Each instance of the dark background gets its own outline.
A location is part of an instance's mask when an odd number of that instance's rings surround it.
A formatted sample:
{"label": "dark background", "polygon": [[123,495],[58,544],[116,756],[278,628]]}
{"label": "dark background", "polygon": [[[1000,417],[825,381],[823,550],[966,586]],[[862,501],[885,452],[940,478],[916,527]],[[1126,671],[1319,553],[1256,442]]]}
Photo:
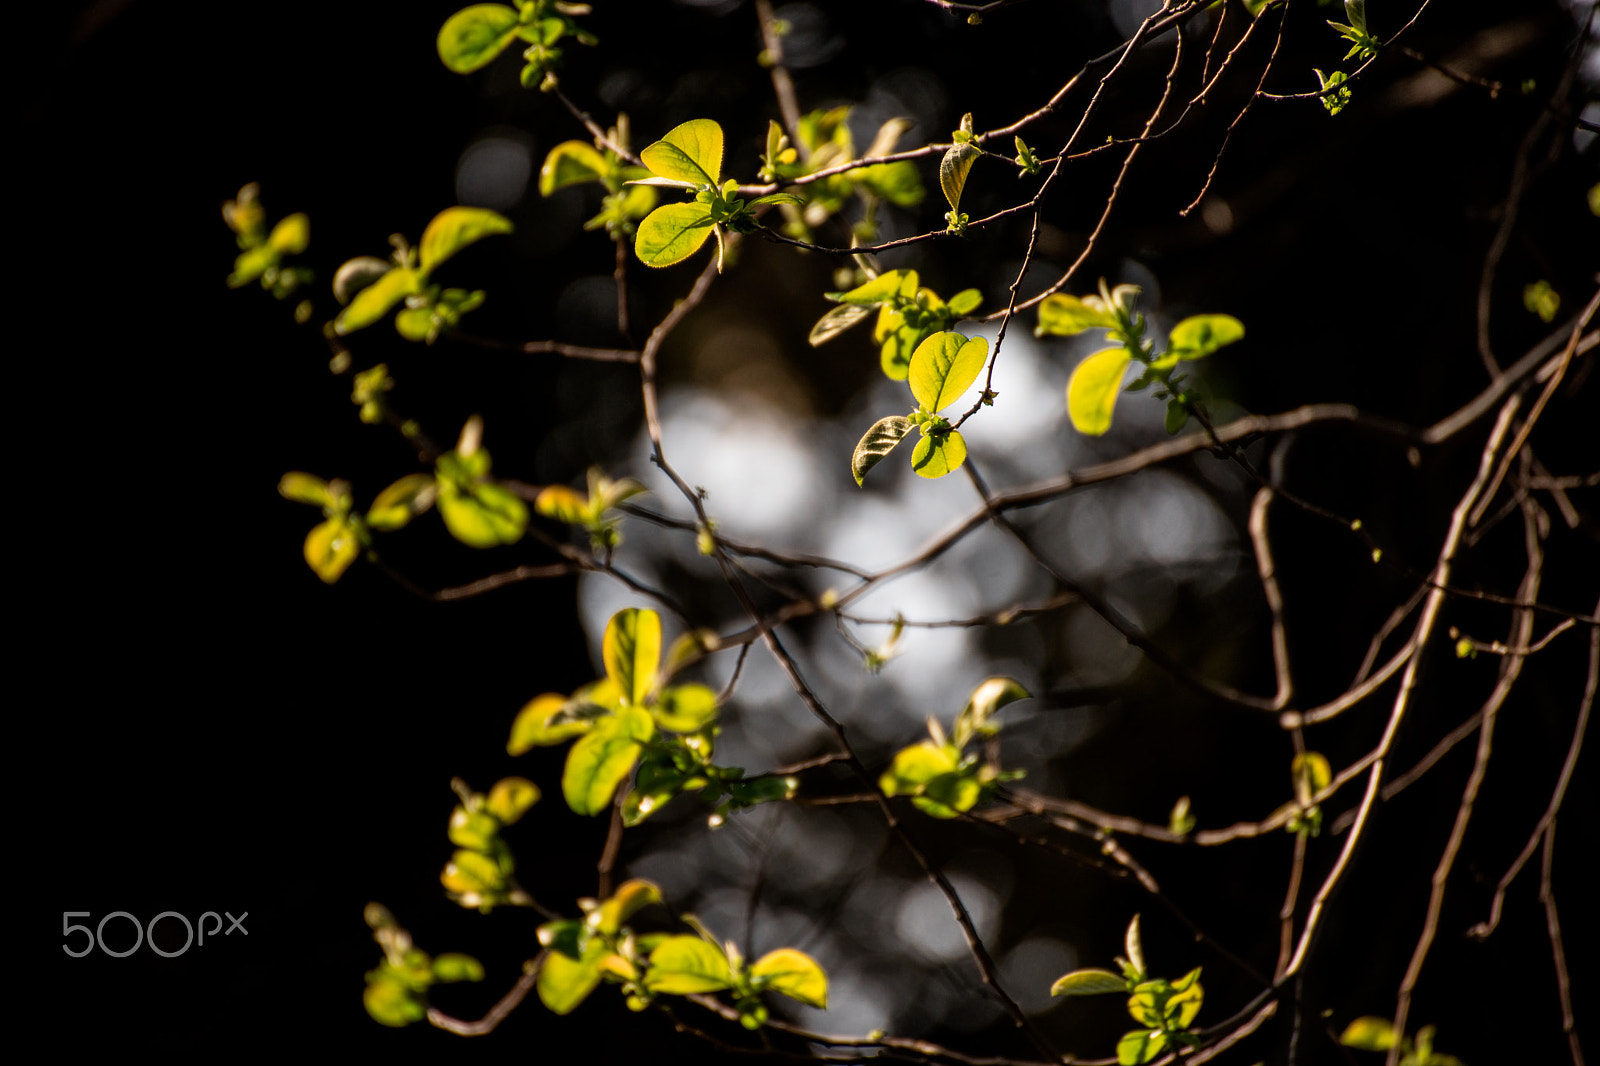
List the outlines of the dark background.
{"label": "dark background", "polygon": [[[514,763],[502,754],[509,718],[536,691],[570,689],[592,676],[565,580],[449,605],[421,603],[364,565],[325,588],[298,558],[315,513],[274,493],[287,469],[386,485],[413,461],[398,438],[358,423],[321,342],[260,290],[222,286],[235,250],[217,208],[246,181],[261,181],[269,218],[308,211],[319,277],[454,202],[454,159],[484,129],[515,126],[536,135],[536,160],[557,140],[584,135],[551,98],[515,89],[515,59],[464,79],[437,64],[432,37],[455,3],[208,5],[129,1],[70,6],[30,30],[13,171],[12,344],[14,566],[24,578],[14,702],[23,785],[13,871],[45,969],[37,1023],[61,1054],[149,1048],[182,1060],[309,1047],[324,1039],[363,1054],[468,1056],[534,1047],[707,1062],[708,1052],[652,1015],[619,1023],[613,997],[562,1023],[531,1003],[488,1040],[467,1043],[424,1026],[390,1033],[360,1009],[361,974],[379,958],[359,915],[369,898],[384,901],[429,951],[468,950],[492,967],[483,986],[444,989],[435,1002],[463,1018],[483,1012],[533,950],[531,914],[472,915],[446,903],[437,885],[455,774],[481,789],[511,771],[553,782],[560,757]],[[1542,87],[1532,99],[1460,90],[1411,108],[1396,87],[1419,68],[1397,59],[1380,66],[1337,120],[1310,104],[1258,104],[1232,139],[1214,187],[1236,210],[1227,235],[1174,215],[1195,192],[1249,76],[1226,83],[1192,130],[1153,148],[1086,279],[1135,254],[1159,274],[1171,302],[1235,312],[1253,332],[1226,386],[1251,411],[1343,399],[1422,425],[1444,415],[1483,386],[1471,335],[1477,278],[1517,147],[1570,44],[1572,19],[1559,5],[1464,3],[1429,11],[1410,43],[1431,55],[1467,54],[1498,33],[1523,42],[1482,72]],[[1442,1025],[1466,1061],[1550,1061],[1564,1053],[1531,870],[1516,887],[1504,929],[1485,946],[1460,938],[1547,799],[1582,681],[1581,637],[1568,636],[1512,707],[1473,854],[1413,1018]],[[1099,14],[1040,2],[997,13],[975,30],[923,4],[821,5],[849,40],[829,62],[797,74],[803,105],[856,98],[876,72],[910,62],[948,74],[949,126],[971,109],[982,128],[1046,97],[1078,63],[1120,39]],[[600,117],[610,114],[585,88],[622,69],[637,142],[696,114],[716,113],[742,173],[770,110],[749,4],[722,11],[663,4],[598,6],[599,51],[576,50],[563,82]],[[551,383],[609,398],[618,425],[637,417],[632,376],[451,345],[416,350],[378,327],[363,352],[403,370],[409,407],[443,438],[475,411],[496,428],[495,467],[534,482],[572,477],[599,454],[545,446],[559,412]],[[1404,819],[1385,824],[1363,851],[1308,998],[1384,1014],[1412,943],[1429,872],[1471,756],[1467,744],[1409,813],[1433,828],[1420,850]],[[1378,536],[1420,569],[1482,437],[1442,449],[1415,472],[1371,442],[1309,434],[1296,471],[1330,508],[1365,515]],[[1600,233],[1572,204],[1595,178],[1593,145],[1536,176],[1497,292],[1496,347],[1508,363],[1546,329],[1516,307],[1522,283],[1547,276],[1574,310],[1587,297]],[[459,268],[492,293],[472,331],[516,339],[550,337],[561,277],[609,270],[610,248],[564,222],[548,233],[533,195],[517,210],[518,238],[471,251]],[[1314,647],[1359,647],[1409,587],[1399,575],[1365,600],[1341,595],[1359,560],[1349,541],[1291,515],[1280,533],[1302,559],[1298,637],[1306,688],[1342,684],[1344,665],[1318,678]],[[246,929],[174,959],[58,956],[57,913],[120,911],[146,922],[159,911],[248,913]],[[537,836],[513,837],[527,882],[552,902],[585,894],[604,828],[549,808]],[[1557,852],[1581,1019],[1594,931],[1577,868],[1592,834],[1592,775],[1579,773]],[[1227,934],[1231,886],[1281,874],[1281,847],[1204,858],[1195,904]],[[459,582],[526,559],[514,549],[467,558],[420,533],[394,562],[427,587]],[[1597,585],[1592,522],[1553,543],[1548,602],[1592,612]],[[1411,759],[1477,705],[1493,663],[1459,683],[1430,672]],[[756,247],[741,299],[827,289],[828,265]],[[1182,736],[1176,765],[1225,807],[1229,784],[1202,769],[1217,753],[1253,743],[1223,715]],[[1114,804],[1131,786],[1111,774],[1141,743],[1134,716],[1080,757],[1083,795]],[[1334,67],[1342,49],[1302,3],[1276,88],[1305,92],[1309,66]],[[923,247],[919,270],[941,291],[958,287],[964,257],[998,254],[1020,234],[1000,229]],[[1598,465],[1579,400],[1552,412],[1538,447],[1566,472]],[[873,367],[795,352],[817,410],[838,410]],[[1070,241],[1094,222],[1109,174],[1087,166],[1049,220]],[[1518,576],[1514,542],[1507,563],[1483,562],[1469,580],[1509,592]],[[679,288],[647,277],[635,320],[652,323]],[[772,323],[790,345],[825,305],[810,297]],[[616,344],[590,324],[568,322],[564,340]],[[1240,684],[1267,687],[1270,664],[1243,662]],[[1462,609],[1484,631],[1501,632],[1501,614]],[[973,216],[1012,192],[974,189]],[[1143,104],[1136,92],[1107,106],[1111,121]],[[1480,976],[1464,989],[1446,977],[1465,962]],[[1060,143],[1064,126],[1048,126],[1033,143]]]}

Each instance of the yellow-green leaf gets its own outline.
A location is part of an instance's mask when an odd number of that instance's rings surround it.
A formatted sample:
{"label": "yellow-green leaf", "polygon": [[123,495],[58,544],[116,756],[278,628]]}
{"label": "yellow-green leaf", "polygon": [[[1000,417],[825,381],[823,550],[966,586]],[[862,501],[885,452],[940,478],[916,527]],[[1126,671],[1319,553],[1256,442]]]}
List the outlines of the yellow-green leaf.
{"label": "yellow-green leaf", "polygon": [[557,190],[570,185],[601,180],[606,168],[605,159],[591,144],[573,140],[559,144],[548,153],[541,167],[538,186],[540,194],[547,197]]}
{"label": "yellow-green leaf", "polygon": [[469,245],[487,236],[511,232],[513,228],[511,221],[489,209],[466,207],[452,207],[441,212],[432,219],[424,232],[420,244],[419,273],[424,278],[442,263]]}
{"label": "yellow-green leaf", "polygon": [[335,319],[334,325],[336,334],[345,335],[371,325],[381,319],[402,299],[419,291],[421,286],[420,279],[416,271],[407,268],[395,267],[357,292],[349,304]]}
{"label": "yellow-green leaf", "polygon": [[645,906],[663,901],[660,890],[654,883],[643,879],[631,879],[619,887],[613,896],[602,904],[593,920],[594,926],[599,932],[608,936],[615,936],[631,916]]}
{"label": "yellow-green leaf", "polygon": [[940,185],[953,212],[959,212],[959,204],[968,175],[980,153],[979,149],[971,143],[964,142],[953,145],[946,151],[941,159],[939,170]]}
{"label": "yellow-green leaf", "polygon": [[660,661],[661,635],[659,614],[649,609],[627,608],[616,613],[608,622],[602,643],[602,657],[608,677],[617,685],[625,700],[635,705],[642,705],[654,684]]}
{"label": "yellow-green leaf", "polygon": [[1123,978],[1107,970],[1091,968],[1072,972],[1062,976],[1053,984],[1050,991],[1051,995],[1080,996],[1124,992],[1127,986]]}
{"label": "yellow-green leaf", "polygon": [[1068,413],[1075,428],[1081,433],[1094,436],[1103,435],[1111,425],[1113,411],[1125,371],[1132,358],[1124,347],[1101,350],[1090,355],[1076,367],[1069,381],[1066,394]]}
{"label": "yellow-green leaf", "polygon": [[519,22],[517,10],[504,5],[488,3],[472,5],[457,12],[448,19],[439,32],[436,43],[438,54],[447,68],[457,73],[467,73],[480,68],[492,61],[514,38]]}
{"label": "yellow-green leaf", "polygon": [[611,953],[603,941],[596,938],[585,947],[581,958],[575,959],[554,950],[546,951],[535,986],[540,999],[548,1009],[560,1016],[571,1012],[591,993],[601,980],[600,961]]}
{"label": "yellow-green leaf", "polygon": [[425,511],[432,505],[436,494],[435,477],[424,473],[414,473],[403,477],[380,492],[368,512],[366,520],[370,528],[386,531],[398,529],[407,524],[412,517]]}
{"label": "yellow-green leaf", "polygon": [[441,479],[437,504],[447,527],[455,538],[468,546],[486,548],[515,543],[525,532],[528,520],[527,508],[524,502],[508,490],[491,483],[472,484],[464,489],[453,481]]}
{"label": "yellow-green leaf", "polygon": [[898,752],[887,771],[880,777],[879,787],[887,796],[914,794],[935,777],[954,770],[958,762],[958,753],[948,745],[939,745],[923,742],[906,748]]}
{"label": "yellow-green leaf", "polygon": [[696,201],[659,206],[641,221],[635,237],[635,252],[640,261],[651,267],[667,267],[682,261],[697,252],[715,230],[712,217],[706,206]]}
{"label": "yellow-green leaf", "polygon": [[307,473],[297,471],[285,474],[278,484],[278,492],[287,499],[319,507],[329,506],[332,502],[327,483],[321,479]]}
{"label": "yellow-green leaf", "polygon": [[522,777],[508,777],[497,782],[491,789],[485,801],[484,810],[495,818],[503,825],[512,825],[541,798],[541,791],[536,784]]}
{"label": "yellow-green leaf", "polygon": [[669,688],[663,691],[652,712],[659,727],[677,733],[691,733],[699,731],[714,723],[717,717],[716,693],[704,684],[691,683]]}
{"label": "yellow-green leaf", "polygon": [[562,777],[563,794],[571,810],[581,815],[601,814],[608,806],[617,788],[632,770],[642,749],[639,742],[654,734],[654,725],[647,712],[637,707],[625,707],[615,715],[598,720],[586,735],[580,738],[569,751]]}
{"label": "yellow-green leaf", "polygon": [[827,977],[820,965],[807,954],[792,948],[781,948],[767,954],[750,966],[751,977],[768,979],[767,989],[779,992],[815,1008],[827,1009]]}
{"label": "yellow-green leaf", "polygon": [[950,430],[944,433],[922,436],[913,452],[911,464],[914,472],[925,478],[938,478],[957,470],[964,463],[967,453],[964,439],[958,431]]}
{"label": "yellow-green leaf", "polygon": [[553,745],[587,732],[592,723],[582,720],[568,720],[551,726],[550,720],[568,704],[567,698],[555,693],[546,693],[537,697],[524,706],[514,721],[507,749],[509,754],[518,755],[535,746]]}
{"label": "yellow-green leaf", "polygon": [[330,584],[335,583],[360,554],[360,543],[357,531],[343,518],[329,518],[312,529],[305,539],[303,553],[306,562],[322,581]]}
{"label": "yellow-green leaf", "polygon": [[1112,328],[1117,326],[1116,316],[1109,311],[1090,306],[1076,297],[1064,294],[1053,294],[1040,305],[1036,335],[1048,334],[1070,336],[1091,328]]}
{"label": "yellow-green leaf", "polygon": [[1391,1020],[1372,1016],[1365,1016],[1356,1019],[1349,1024],[1339,1038],[1340,1044],[1358,1049],[1378,1051],[1391,1049],[1395,1043],[1395,1032]]}
{"label": "yellow-green leaf", "polygon": [[913,423],[905,416],[888,416],[875,423],[859,441],[852,455],[851,470],[857,485],[861,485],[867,472],[887,455],[911,430]]}
{"label": "yellow-green leaf", "polygon": [[277,223],[268,238],[267,243],[273,250],[282,255],[298,254],[305,250],[309,242],[309,217],[301,212],[289,216]]}
{"label": "yellow-green leaf", "polygon": [[918,345],[911,359],[908,382],[914,397],[926,412],[936,413],[958,400],[976,380],[986,361],[988,353],[988,341],[981,337],[969,339],[958,333],[943,331],[932,334]]}
{"label": "yellow-green leaf", "polygon": [[1244,336],[1244,327],[1238,319],[1225,314],[1210,314],[1185,318],[1172,328],[1169,337],[1169,354],[1175,354],[1180,360],[1192,360],[1201,358],[1228,344],[1236,342]]}
{"label": "yellow-green leaf", "polygon": [[721,949],[697,937],[679,935],[670,937],[657,946],[649,957],[649,967],[644,980],[645,987],[652,992],[683,995],[711,992],[731,987],[733,975],[726,956]]}
{"label": "yellow-green leaf", "polygon": [[720,170],[723,154],[724,136],[720,125],[710,119],[694,119],[677,126],[661,139],[641,150],[640,160],[657,176],[698,185],[716,185],[720,180]]}

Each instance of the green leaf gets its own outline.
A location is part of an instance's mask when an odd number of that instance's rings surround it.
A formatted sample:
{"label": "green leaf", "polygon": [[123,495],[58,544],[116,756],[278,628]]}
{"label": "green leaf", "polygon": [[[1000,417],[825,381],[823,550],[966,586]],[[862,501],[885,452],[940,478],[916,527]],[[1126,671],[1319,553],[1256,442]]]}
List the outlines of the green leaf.
{"label": "green leaf", "polygon": [[1123,992],[1127,989],[1126,981],[1118,975],[1106,970],[1091,968],[1072,972],[1062,976],[1053,984],[1050,991],[1051,995],[1081,996]]}
{"label": "green leaf", "polygon": [[414,473],[403,477],[386,488],[377,496],[367,514],[366,521],[369,528],[386,531],[402,528],[412,517],[425,511],[431,506],[436,494],[436,483],[433,476],[425,473]]}
{"label": "green leaf", "polygon": [[908,379],[913,396],[927,413],[936,413],[958,400],[975,381],[982,370],[988,354],[988,341],[981,337],[969,339],[958,333],[945,331],[933,334],[919,344],[912,356]]}
{"label": "green leaf", "polygon": [[478,548],[488,548],[516,543],[522,536],[529,521],[525,503],[511,492],[495,484],[483,482],[463,486],[448,478],[440,478],[439,483],[438,508],[450,533],[462,543]]}
{"label": "green leaf", "polygon": [[651,992],[683,995],[718,991],[730,987],[734,979],[727,957],[721,949],[697,937],[682,935],[667,938],[651,952],[643,984]]}
{"label": "green leaf", "polygon": [[487,65],[514,39],[519,21],[516,9],[500,4],[477,4],[458,11],[446,21],[439,32],[436,44],[438,53],[445,66],[456,73],[468,73]]}
{"label": "green leaf", "polygon": [[495,212],[484,208],[452,207],[441,212],[432,219],[422,235],[420,246],[420,277],[425,278],[438,266],[469,245],[487,236],[512,232],[512,222]]}
{"label": "green leaf", "polygon": [[501,780],[494,785],[485,800],[484,810],[504,825],[515,824],[541,797],[541,792],[537,785],[523,777],[510,777]]}
{"label": "green leaf", "polygon": [[953,144],[944,154],[939,165],[939,178],[941,187],[953,213],[959,212],[959,204],[968,175],[980,153],[979,149],[971,143]]}
{"label": "green leaf", "polygon": [[617,686],[625,702],[643,705],[655,682],[660,661],[661,641],[660,619],[656,612],[648,609],[627,608],[615,613],[608,622],[603,638],[602,655],[607,675]]}
{"label": "green leaf", "polygon": [[592,721],[572,718],[552,725],[550,720],[570,705],[568,699],[556,693],[546,693],[537,697],[524,706],[514,721],[507,749],[509,754],[518,755],[535,746],[549,746],[583,734],[591,728]]}
{"label": "green leaf", "polygon": [[971,314],[982,304],[982,293],[977,288],[969,288],[955,294],[950,300],[948,304],[949,311],[956,317],[964,317]]}
{"label": "green leaf", "polygon": [[1331,767],[1326,757],[1316,752],[1304,752],[1294,756],[1291,763],[1291,774],[1297,784],[1297,793],[1303,788],[1305,792],[1304,799],[1309,800],[1311,795],[1329,786],[1332,780]]}
{"label": "green leaf", "polygon": [[635,241],[636,256],[650,267],[667,267],[682,261],[697,252],[714,231],[714,220],[707,206],[696,201],[659,206],[641,221],[638,228]]}
{"label": "green leaf", "polygon": [[879,778],[879,787],[887,796],[916,794],[937,776],[954,771],[957,767],[960,755],[950,746],[924,742],[904,748],[897,753],[889,769]]}
{"label": "green leaf", "polygon": [[1119,1041],[1117,1047],[1117,1061],[1120,1066],[1141,1066],[1156,1059],[1167,1046],[1168,1037],[1159,1030],[1139,1030],[1126,1033]]}
{"label": "green leaf", "polygon": [[606,810],[617,788],[632,770],[641,750],[640,740],[649,739],[655,730],[647,712],[637,707],[626,707],[616,715],[598,720],[587,734],[579,739],[569,751],[562,777],[563,794],[570,808],[579,815],[596,815]]}
{"label": "green leaf", "polygon": [[952,429],[945,432],[922,436],[913,452],[911,462],[913,471],[922,477],[931,479],[944,476],[958,469],[964,463],[967,453],[964,439],[960,433]]}
{"label": "green leaf", "polygon": [[784,204],[803,206],[806,201],[800,196],[789,193],[776,193],[758,197],[748,202],[750,207]]}
{"label": "green leaf", "polygon": [[1395,1044],[1395,1032],[1391,1020],[1372,1016],[1365,1016],[1356,1019],[1349,1024],[1339,1038],[1340,1044],[1358,1049],[1378,1051],[1391,1049]]}
{"label": "green leaf", "polygon": [[540,999],[548,1009],[560,1016],[571,1012],[591,993],[601,980],[600,961],[612,952],[601,938],[595,938],[587,944],[580,958],[575,959],[558,951],[550,950],[545,953],[538,977],[536,987]]}
{"label": "green leaf", "polygon": [[559,144],[548,152],[540,170],[538,189],[541,195],[547,197],[557,190],[575,184],[600,181],[608,168],[604,158],[597,149],[587,143],[573,140]]}
{"label": "green leaf", "polygon": [[320,507],[330,506],[333,502],[327,483],[321,479],[304,472],[291,472],[284,475],[278,486],[279,494],[292,501]]}
{"label": "green leaf", "polygon": [[360,290],[334,321],[335,332],[341,336],[365,328],[383,318],[397,303],[421,290],[421,278],[415,270],[397,266]]}
{"label": "green leaf", "polygon": [[951,772],[936,776],[925,785],[921,794],[912,798],[913,805],[933,817],[947,819],[957,817],[959,813],[969,810],[978,802],[982,795],[982,786],[969,773]]}
{"label": "green leaf", "polygon": [[867,472],[887,455],[911,431],[913,424],[910,419],[903,416],[889,416],[876,422],[859,441],[852,455],[851,470],[857,484],[861,485]]}
{"label": "green leaf", "polygon": [[275,226],[268,238],[267,245],[280,255],[298,254],[305,250],[309,242],[309,217],[302,213],[297,213],[282,220]]}
{"label": "green leaf", "polygon": [[956,721],[952,740],[959,750],[974,736],[988,736],[998,731],[998,727],[990,724],[990,718],[1002,707],[1012,702],[1031,697],[1030,693],[1014,679],[996,676],[988,678],[977,686]]}
{"label": "green leaf", "polygon": [[920,203],[926,194],[916,167],[909,161],[899,161],[894,163],[876,164],[848,172],[847,177],[869,192],[898,207],[911,207]]}
{"label": "green leaf", "polygon": [[369,983],[363,993],[363,1005],[371,1017],[380,1024],[392,1027],[401,1027],[424,1018],[426,1010],[411,990],[397,980],[386,978],[374,980],[369,976]]}
{"label": "green leaf", "polygon": [[819,964],[807,954],[791,948],[781,948],[766,954],[749,968],[751,976],[760,979],[766,979],[768,990],[779,992],[815,1008],[827,1009],[827,977]]}
{"label": "green leaf", "polygon": [[1185,318],[1174,326],[1169,336],[1169,353],[1177,354],[1180,360],[1195,360],[1210,354],[1223,346],[1236,342],[1244,336],[1244,328],[1241,322],[1232,316],[1221,314],[1210,314]]}
{"label": "green leaf", "polygon": [[814,347],[819,346],[870,315],[870,308],[853,304],[841,304],[829,310],[812,328],[808,337],[808,343]]}
{"label": "green leaf", "polygon": [[1055,335],[1070,336],[1092,328],[1115,328],[1118,324],[1115,314],[1109,311],[1091,307],[1079,298],[1064,294],[1052,294],[1039,307],[1039,323],[1035,331],[1036,335]]}
{"label": "green leaf", "polygon": [[335,583],[359,555],[361,547],[358,533],[345,518],[328,518],[312,529],[306,538],[303,547],[303,555],[307,563],[320,579],[329,584]]}
{"label": "green leaf", "polygon": [[916,270],[894,270],[886,272],[856,288],[835,297],[842,303],[869,307],[894,301],[898,298],[913,299],[918,291],[919,279]]}
{"label": "green leaf", "polygon": [[645,879],[630,879],[618,888],[612,897],[601,905],[595,924],[597,931],[607,936],[615,936],[632,915],[647,905],[662,902],[662,895],[657,885]]}
{"label": "green leaf", "polygon": [[1078,364],[1069,380],[1066,395],[1068,412],[1074,427],[1083,434],[1094,436],[1102,435],[1110,428],[1113,410],[1121,387],[1122,378],[1131,358],[1126,348],[1118,347],[1097,351]]}
{"label": "green leaf", "polygon": [[663,691],[659,700],[651,710],[659,728],[678,733],[695,733],[714,723],[717,717],[716,693],[703,684],[691,683],[669,688]]}
{"label": "green leaf", "polygon": [[435,957],[432,965],[434,976],[439,982],[480,981],[484,978],[484,968],[476,959],[468,955],[457,953],[447,953]]}
{"label": "green leaf", "polygon": [[640,159],[653,174],[676,181],[686,182],[695,186],[719,184],[724,138],[720,125],[710,119],[694,119],[677,126],[662,138],[641,151]]}

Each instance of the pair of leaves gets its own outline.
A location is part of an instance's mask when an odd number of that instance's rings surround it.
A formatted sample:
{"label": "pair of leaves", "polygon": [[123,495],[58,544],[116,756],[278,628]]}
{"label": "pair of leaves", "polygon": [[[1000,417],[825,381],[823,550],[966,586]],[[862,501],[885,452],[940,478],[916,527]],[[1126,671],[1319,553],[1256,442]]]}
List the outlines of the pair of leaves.
{"label": "pair of leaves", "polygon": [[357,257],[341,266],[334,283],[336,298],[347,305],[334,321],[334,332],[343,336],[378,322],[403,299],[408,305],[397,319],[397,327],[408,339],[419,340],[437,337],[438,326],[448,326],[482,302],[482,294],[448,289],[442,294],[428,285],[432,271],[466,247],[490,235],[512,232],[512,223],[497,213],[483,208],[453,207],[436,214],[425,230],[418,250],[403,248],[391,262],[373,257]]}
{"label": "pair of leaves", "polygon": [[678,188],[695,193],[693,201],[659,206],[640,222],[635,239],[635,255],[649,267],[666,267],[685,260],[699,250],[715,232],[718,240],[720,270],[723,253],[719,225],[743,231],[755,225],[748,208],[772,204],[803,202],[798,197],[783,192],[761,197],[747,204],[737,197],[738,182],[720,180],[725,140],[721,126],[711,119],[695,119],[681,124],[641,151],[640,158],[653,176],[639,179],[632,184]]}
{"label": "pair of leaves", "polygon": [[851,471],[859,487],[867,472],[895,448],[915,426],[922,433],[911,459],[912,468],[919,476],[936,479],[960,468],[968,454],[963,436],[938,414],[961,397],[977,379],[988,358],[988,340],[968,337],[949,331],[932,334],[919,345],[911,359],[906,379],[919,408],[909,416],[890,416],[876,422],[859,441],[852,456]]}
{"label": "pair of leaves", "polygon": [[1201,969],[1196,968],[1175,981],[1149,977],[1143,953],[1139,917],[1135,915],[1125,933],[1126,956],[1117,959],[1122,975],[1103,969],[1088,969],[1071,972],[1058,979],[1051,988],[1051,995],[1084,996],[1123,992],[1129,995],[1127,1006],[1130,1015],[1142,1028],[1123,1034],[1117,1045],[1118,1066],[1140,1066],[1153,1061],[1174,1044],[1194,1046],[1198,1041],[1187,1032],[1203,1004],[1204,992],[1199,980]]}
{"label": "pair of leaves", "polygon": [[554,88],[553,69],[562,56],[557,43],[569,35],[584,44],[595,44],[593,36],[580,29],[569,16],[589,14],[589,5],[541,0],[518,0],[518,8],[496,3],[475,4],[456,12],[441,28],[435,44],[441,60],[452,72],[466,74],[486,66],[519,38],[530,46],[523,52],[526,64],[520,79],[525,87]]}
{"label": "pair of leaves", "polygon": [[585,530],[588,534],[596,551],[610,551],[621,543],[616,520],[609,512],[628,499],[646,491],[643,485],[630,477],[612,481],[599,467],[591,467],[587,473],[587,497],[564,485],[552,485],[541,491],[534,501],[535,510],[540,514]]}
{"label": "pair of leaves", "polygon": [[507,903],[526,904],[527,898],[512,880],[515,864],[509,848],[500,836],[501,828],[516,822],[541,796],[539,788],[525,778],[513,777],[498,781],[487,795],[473,793],[458,779],[451,783],[462,800],[452,812],[448,827],[449,840],[458,847],[439,877],[451,899],[465,907],[477,908],[486,913],[498,905]]}

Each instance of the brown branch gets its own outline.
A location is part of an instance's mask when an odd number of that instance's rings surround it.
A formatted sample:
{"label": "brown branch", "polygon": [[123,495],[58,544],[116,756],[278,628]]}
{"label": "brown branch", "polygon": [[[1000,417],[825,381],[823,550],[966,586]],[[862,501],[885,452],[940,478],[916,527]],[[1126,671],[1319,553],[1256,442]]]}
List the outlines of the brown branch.
{"label": "brown branch", "polygon": [[547,953],[542,951],[536,958],[525,964],[523,975],[509,991],[479,1020],[470,1022],[455,1018],[434,1007],[428,1007],[427,1018],[430,1024],[461,1036],[471,1037],[485,1035],[493,1031],[523,1000],[536,984],[538,972]]}

